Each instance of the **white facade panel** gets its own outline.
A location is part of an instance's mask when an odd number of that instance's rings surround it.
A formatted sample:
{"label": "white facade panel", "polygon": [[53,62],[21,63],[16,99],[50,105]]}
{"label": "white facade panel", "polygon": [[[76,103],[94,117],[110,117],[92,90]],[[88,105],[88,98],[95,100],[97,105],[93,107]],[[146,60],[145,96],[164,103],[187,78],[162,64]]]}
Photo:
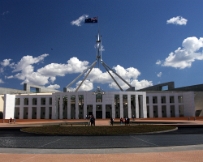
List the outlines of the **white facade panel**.
{"label": "white facade panel", "polygon": [[[92,92],[58,92],[50,94],[40,95],[29,94],[27,95],[6,95],[4,105],[5,118],[14,118],[14,114],[17,114],[19,119],[31,119],[36,115],[36,119],[74,119],[83,118],[90,114],[103,119],[112,117],[114,118],[127,117],[131,118],[135,115],[135,118],[160,117],[178,117],[183,114],[183,116],[195,116],[194,92],[171,92],[167,91],[159,92],[152,92],[122,91],[117,92],[106,92],[100,96],[102,98],[96,99],[96,95]],[[15,98],[19,99],[19,103],[15,105]],[[18,109],[19,113],[15,113],[15,107]],[[33,99],[38,101],[34,103]],[[36,108],[36,112],[32,111]]]}
{"label": "white facade panel", "polygon": [[14,119],[14,115],[15,105],[15,95],[5,94],[4,97],[5,102],[4,103],[4,119],[10,119],[10,118]]}

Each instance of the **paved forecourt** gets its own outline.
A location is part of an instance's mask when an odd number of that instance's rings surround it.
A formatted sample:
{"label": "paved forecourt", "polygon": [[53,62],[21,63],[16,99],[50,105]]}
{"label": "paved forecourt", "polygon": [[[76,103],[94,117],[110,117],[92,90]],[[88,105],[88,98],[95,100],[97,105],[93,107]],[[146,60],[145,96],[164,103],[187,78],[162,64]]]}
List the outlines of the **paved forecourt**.
{"label": "paved forecourt", "polygon": [[[28,162],[35,161],[96,161],[125,161],[123,160],[132,161],[171,161],[201,161],[203,158],[203,146],[201,141],[203,141],[203,132],[202,128],[182,128],[175,132],[163,133],[164,134],[144,135],[120,136],[86,137],[58,136],[41,136],[27,135],[20,132],[12,134],[12,130],[0,134],[0,159],[3,161],[24,161]],[[188,121],[183,121],[189,125],[201,125],[203,121],[191,121],[189,124]],[[34,123],[20,123],[16,122],[16,124],[9,124],[12,125],[28,125],[26,124],[34,125]],[[95,124],[99,126],[104,122],[109,126],[109,121],[103,121]],[[42,121],[35,123],[40,125]],[[2,122],[1,126],[7,124]],[[81,145],[86,147],[81,147]],[[187,143],[183,142],[187,141]]]}

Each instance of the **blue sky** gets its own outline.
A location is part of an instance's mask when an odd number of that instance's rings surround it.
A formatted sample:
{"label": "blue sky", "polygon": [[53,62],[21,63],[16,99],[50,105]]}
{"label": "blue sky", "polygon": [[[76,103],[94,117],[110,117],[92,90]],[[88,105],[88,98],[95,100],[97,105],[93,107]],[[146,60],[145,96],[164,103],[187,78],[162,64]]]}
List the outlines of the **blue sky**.
{"label": "blue sky", "polygon": [[[12,0],[0,0],[0,86],[10,88],[22,89],[22,84],[28,82],[33,84],[61,90],[67,85],[86,68],[95,61],[96,53],[95,46],[96,36],[99,30],[102,37],[103,50],[102,55],[104,62],[112,68],[137,89],[170,81],[174,81],[176,87],[189,86],[189,85],[202,84],[203,80],[202,70],[203,66],[203,23],[202,19],[203,11],[203,0],[197,0],[113,0],[109,1],[97,0]],[[98,86],[105,90],[117,90],[118,88],[109,76],[103,67],[97,65],[90,74],[80,90],[93,90]],[[98,24],[84,24],[84,16],[93,17],[98,16]],[[80,78],[69,90],[74,90],[83,78]],[[127,88],[123,82],[119,80],[122,88]]]}

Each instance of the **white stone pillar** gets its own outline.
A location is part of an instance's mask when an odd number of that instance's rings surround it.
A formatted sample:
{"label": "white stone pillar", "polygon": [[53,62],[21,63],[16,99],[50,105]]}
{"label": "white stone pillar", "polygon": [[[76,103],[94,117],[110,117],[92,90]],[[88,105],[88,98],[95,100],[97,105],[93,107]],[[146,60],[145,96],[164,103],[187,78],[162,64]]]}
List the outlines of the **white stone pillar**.
{"label": "white stone pillar", "polygon": [[123,95],[121,94],[119,95],[119,99],[120,107],[119,105],[120,111],[120,117],[124,118],[123,107]]}
{"label": "white stone pillar", "polygon": [[140,118],[144,118],[144,114],[143,103],[143,95],[139,95],[140,99],[140,112],[141,110],[140,115],[141,115]]}
{"label": "white stone pillar", "polygon": [[152,100],[152,96],[148,96],[149,100],[148,107],[149,105],[149,117],[152,118],[154,117],[153,112],[153,107]]}
{"label": "white stone pillar", "polygon": [[94,117],[95,117],[96,120],[96,103],[93,103],[92,107],[93,105],[93,112],[92,112]]}
{"label": "white stone pillar", "polygon": [[143,118],[147,118],[147,112],[146,99],[146,93],[145,93],[141,96],[143,96],[142,99],[142,106],[143,114]]}
{"label": "white stone pillar", "polygon": [[106,106],[103,102],[102,107],[102,119],[106,119]]}
{"label": "white stone pillar", "polygon": [[28,101],[29,105],[28,103],[28,119],[32,119],[32,98],[33,97],[29,96]]}
{"label": "white stone pillar", "polygon": [[175,108],[175,117],[179,117],[179,109],[178,96],[176,95],[174,95],[174,100],[175,104],[174,102],[175,106],[174,104]]}
{"label": "white stone pillar", "polygon": [[52,113],[51,118],[54,119],[58,119],[57,116],[58,116],[57,107],[57,102],[56,95],[54,94],[52,94]]}
{"label": "white stone pillar", "polygon": [[37,110],[37,114],[36,118],[39,119],[41,118],[40,113],[41,115],[41,98],[37,96],[37,107],[36,112]]}
{"label": "white stone pillar", "polygon": [[49,119],[49,97],[46,97],[45,100],[45,107],[46,105],[45,110],[45,119]]}
{"label": "white stone pillar", "polygon": [[68,101],[67,106],[67,113],[68,119],[71,119],[71,97],[70,92],[67,96]]}
{"label": "white stone pillar", "polygon": [[127,96],[127,100],[128,106],[127,104],[128,108],[128,118],[132,118],[132,114],[131,105],[131,95],[129,93]]}
{"label": "white stone pillar", "polygon": [[56,116],[57,118],[56,105],[56,97],[53,93],[52,95],[52,119],[57,119]]}
{"label": "white stone pillar", "polygon": [[59,119],[63,119],[63,97],[61,93],[60,94],[60,98],[59,105],[60,103],[59,107],[59,111],[60,115],[59,113]]}
{"label": "white stone pillar", "polygon": [[136,118],[139,118],[139,106],[138,95],[137,94],[135,95],[136,101]]}
{"label": "white stone pillar", "polygon": [[170,96],[167,95],[166,98],[166,111],[167,117],[171,117],[170,106]]}
{"label": "white stone pillar", "polygon": [[158,111],[158,118],[161,118],[162,117],[162,113],[161,100],[161,96],[157,96],[157,103],[158,107],[157,105]]}
{"label": "white stone pillar", "polygon": [[79,97],[77,92],[75,95],[75,119],[79,119]]}
{"label": "white stone pillar", "polygon": [[24,100],[23,96],[20,96],[20,101],[19,114],[19,119],[23,119],[24,109]]}
{"label": "white stone pillar", "polygon": [[115,118],[115,110],[114,99],[111,104],[112,112],[112,118]]}
{"label": "white stone pillar", "polygon": [[84,96],[84,100],[83,113],[83,117],[85,120],[87,113],[87,99],[88,95],[87,97],[88,94],[87,93],[82,96]]}

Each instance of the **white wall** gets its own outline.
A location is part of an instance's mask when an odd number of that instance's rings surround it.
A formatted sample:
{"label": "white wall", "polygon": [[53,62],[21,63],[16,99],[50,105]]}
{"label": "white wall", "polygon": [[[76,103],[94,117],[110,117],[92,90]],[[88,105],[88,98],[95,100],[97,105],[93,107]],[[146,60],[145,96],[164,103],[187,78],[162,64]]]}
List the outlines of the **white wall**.
{"label": "white wall", "polygon": [[5,100],[4,105],[4,117],[2,118],[7,119],[8,119],[12,118],[13,120],[14,116],[15,104],[15,95],[5,94],[4,97],[4,102]]}

